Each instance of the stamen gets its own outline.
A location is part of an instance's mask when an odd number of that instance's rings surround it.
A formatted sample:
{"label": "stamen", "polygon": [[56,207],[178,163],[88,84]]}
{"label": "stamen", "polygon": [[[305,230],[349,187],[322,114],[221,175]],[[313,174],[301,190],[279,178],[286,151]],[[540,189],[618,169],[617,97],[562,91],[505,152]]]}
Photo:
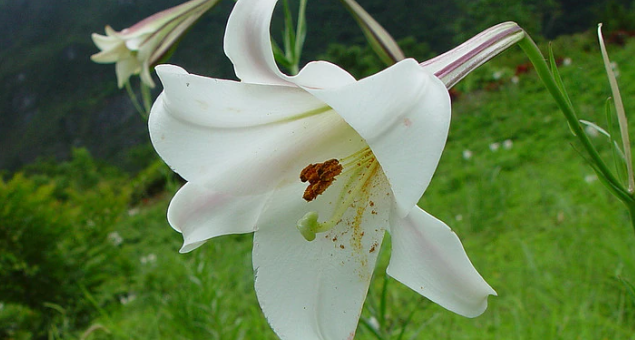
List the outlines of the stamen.
{"label": "stamen", "polygon": [[357,182],[354,188],[350,191],[345,189],[345,193],[333,214],[333,216],[327,221],[320,224],[320,230],[315,232],[321,232],[330,230],[339,223],[345,213],[358,195],[363,189],[368,180],[374,175],[378,167],[378,164],[375,159],[371,159],[372,165],[371,163],[359,178],[357,175]]}
{"label": "stamen", "polygon": [[340,160],[341,163],[344,163],[344,167],[346,167],[355,163],[359,162],[363,163],[363,161],[369,158],[374,157],[374,155],[368,146],[365,148],[360,150],[350,155],[345,157]]}
{"label": "stamen", "polygon": [[335,177],[341,173],[343,168],[337,159],[332,159],[322,163],[310,164],[301,171],[300,178],[302,182],[309,182],[309,185],[305,191],[303,197],[306,201],[310,202],[325,191],[332,183],[335,179]]}
{"label": "stamen", "polygon": [[[318,213],[314,211],[308,212],[298,221],[296,226],[300,232],[307,241],[311,241],[315,239],[317,233],[329,231],[338,224],[348,209],[359,195],[363,191],[364,187],[376,172],[379,167],[378,163],[368,148],[353,155],[355,159],[347,164],[348,166],[353,165],[346,173],[354,172],[344,186],[335,209],[331,218],[323,223],[318,222]],[[342,172],[342,167],[337,160],[331,160],[324,163],[312,164],[303,170],[301,174],[301,179],[306,178],[303,182],[308,181],[312,183],[310,178],[316,178],[321,179],[318,183],[324,183],[325,179],[321,178],[332,178],[322,191],[317,194],[313,198],[320,194],[331,184],[335,177]],[[320,177],[319,172],[316,166],[320,164],[323,165],[333,161],[337,162],[338,169],[336,174],[331,177],[324,175]],[[305,192],[305,196],[313,186],[310,185]],[[351,156],[343,159],[350,159]]]}

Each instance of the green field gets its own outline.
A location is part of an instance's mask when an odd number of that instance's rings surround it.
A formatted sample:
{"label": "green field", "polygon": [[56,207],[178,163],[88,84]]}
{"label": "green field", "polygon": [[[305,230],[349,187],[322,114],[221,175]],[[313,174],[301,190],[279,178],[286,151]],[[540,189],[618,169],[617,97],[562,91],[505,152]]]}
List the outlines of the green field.
{"label": "green field", "polygon": [[[576,150],[580,149],[553,101],[531,70],[512,81],[517,65],[528,62],[519,48],[513,48],[463,81],[458,88],[461,92],[453,106],[453,120],[447,146],[436,175],[419,205],[451,226],[458,233],[474,265],[499,295],[490,298],[488,310],[479,318],[469,319],[450,313],[389,278],[385,298],[381,299],[391,242],[384,244],[363,317],[380,319],[383,331],[397,339],[405,322],[412,316],[401,339],[635,339],[635,301],[620,278],[635,283],[635,233],[624,205],[610,195]],[[253,288],[250,235],[221,237],[190,253],[178,254],[182,237],[168,226],[164,212],[179,183],[160,162],[154,162],[144,171],[133,176],[93,160],[84,150],[76,150],[74,160],[63,164],[41,163],[25,168],[24,173],[0,182],[0,339],[276,339],[260,311]],[[557,57],[572,60],[559,68],[580,117],[606,127],[604,104],[610,92],[595,39],[592,34],[558,39],[553,45]],[[630,63],[635,52],[635,40],[622,47],[610,44],[609,51],[617,66],[627,113],[635,111],[635,70]],[[608,140],[601,135],[592,139],[607,158],[611,157]],[[356,339],[375,339],[372,332],[360,325]],[[383,299],[386,313],[379,313]]]}

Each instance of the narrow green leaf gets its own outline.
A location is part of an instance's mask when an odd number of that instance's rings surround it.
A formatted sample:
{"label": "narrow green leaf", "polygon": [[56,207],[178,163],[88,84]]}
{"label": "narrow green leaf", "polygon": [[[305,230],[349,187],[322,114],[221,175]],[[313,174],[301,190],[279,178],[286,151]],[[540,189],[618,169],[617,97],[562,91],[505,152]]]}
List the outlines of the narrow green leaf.
{"label": "narrow green leaf", "polygon": [[564,97],[570,106],[573,107],[571,100],[567,92],[559,72],[551,44],[549,44],[549,58],[551,70],[557,85],[561,92]]}
{"label": "narrow green leaf", "polygon": [[386,272],[384,275],[384,282],[383,282],[381,295],[380,302],[380,310],[379,319],[380,325],[386,325],[386,319],[387,297],[387,289],[390,278]]}
{"label": "narrow green leaf", "polygon": [[622,283],[625,287],[631,298],[634,303],[635,303],[635,286],[625,279],[620,276],[618,276],[618,278]]}
{"label": "narrow green leaf", "polygon": [[605,103],[605,113],[607,120],[609,133],[610,131],[609,141],[611,144],[612,156],[617,175],[618,178],[624,183],[628,182],[627,176],[626,163],[626,159],[624,154],[617,141],[612,137],[620,133],[616,127],[613,121],[613,113],[611,109],[611,98],[608,98]]}
{"label": "narrow green leaf", "polygon": [[290,69],[292,65],[292,62],[288,60],[285,54],[275,41],[272,40],[272,45],[274,57],[277,63],[287,69]]}
{"label": "narrow green leaf", "polygon": [[419,305],[418,307],[412,309],[412,310],[409,315],[405,321],[401,326],[401,329],[399,334],[397,338],[397,340],[402,340],[404,335],[405,335],[405,331],[412,320],[415,314],[419,309]]}
{"label": "narrow green leaf", "polygon": [[295,46],[294,48],[295,40],[295,33],[293,29],[293,19],[290,7],[287,0],[283,1],[284,16],[285,28],[284,26],[283,40],[285,55],[287,60],[294,60],[293,51],[295,51]]}
{"label": "narrow green leaf", "polygon": [[298,13],[298,22],[296,30],[295,50],[294,51],[295,57],[297,62],[299,62],[301,57],[303,47],[306,37],[307,28],[306,25],[306,10],[307,0],[300,0],[300,3]]}
{"label": "narrow green leaf", "polygon": [[392,37],[381,25],[354,0],[339,0],[351,14],[358,23],[362,30],[371,47],[381,60],[387,65],[391,65],[405,58],[405,56],[396,42]]}
{"label": "narrow green leaf", "polygon": [[605,177],[604,174],[597,165],[582,152],[574,147],[574,149],[594,171],[596,174],[599,181],[614,195],[619,199],[625,203],[633,202],[633,200],[627,192],[617,183],[615,183]]}
{"label": "narrow green leaf", "polygon": [[635,176],[632,162],[630,141],[629,137],[627,120],[619,89],[615,75],[612,69],[610,60],[603,39],[601,29],[603,24],[598,24],[598,38],[605,68],[615,103],[615,109],[617,114],[624,154],[626,159],[628,186],[629,193],[635,193]]}

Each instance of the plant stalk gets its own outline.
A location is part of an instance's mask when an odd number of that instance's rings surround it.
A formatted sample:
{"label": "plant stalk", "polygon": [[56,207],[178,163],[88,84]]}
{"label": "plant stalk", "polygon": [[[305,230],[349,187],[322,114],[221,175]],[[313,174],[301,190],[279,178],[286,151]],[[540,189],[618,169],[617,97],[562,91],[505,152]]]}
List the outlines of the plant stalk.
{"label": "plant stalk", "polygon": [[[604,177],[612,189],[612,192],[629,207],[635,206],[635,201],[632,195],[626,190],[620,182],[609,169],[601,157],[584,131],[577,117],[573,108],[565,95],[560,89],[541,51],[529,35],[525,34],[524,38],[518,42],[519,45],[534,66],[538,75],[543,82],[545,86],[555,100],[558,106],[565,116],[572,131],[581,143],[592,163],[596,168],[600,175]],[[635,229],[635,219],[633,225]]]}

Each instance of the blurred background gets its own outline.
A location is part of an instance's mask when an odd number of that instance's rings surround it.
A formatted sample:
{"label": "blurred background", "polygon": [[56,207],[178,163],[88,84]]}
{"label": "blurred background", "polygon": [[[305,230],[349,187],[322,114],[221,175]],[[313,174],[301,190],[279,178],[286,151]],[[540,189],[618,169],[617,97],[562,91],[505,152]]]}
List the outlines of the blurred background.
{"label": "blurred background", "polygon": [[[90,55],[99,52],[90,39],[91,32],[103,34],[105,24],[119,31],[154,13],[180,3],[173,0],[0,0],[0,277],[0,339],[276,339],[256,305],[250,261],[251,240],[248,235],[223,237],[186,256],[177,253],[182,238],[169,228],[164,216],[168,202],[181,183],[157,157],[149,142],[145,120],[136,112],[126,92],[117,88],[114,66],[91,63]],[[517,47],[476,71],[453,89],[454,115],[449,141],[435,180],[419,204],[446,222],[458,233],[477,268],[499,293],[484,316],[473,320],[457,317],[420,297],[394,281],[389,281],[388,314],[381,325],[397,339],[404,324],[410,322],[402,339],[635,339],[635,294],[623,280],[635,283],[635,239],[626,211],[610,196],[578,153],[565,121]],[[598,21],[602,23],[628,113],[635,109],[635,72],[632,68],[635,5],[632,1],[498,0],[399,1],[358,0],[397,39],[407,55],[421,61],[448,50],[491,25],[510,20],[518,22],[544,49],[551,40],[567,87],[583,119],[605,124],[604,105],[609,92],[594,34]],[[338,1],[309,1],[307,41],[303,60],[329,59],[361,78],[382,69],[353,20]],[[223,30],[233,2],[224,0],[195,24],[170,61],[198,74],[233,79],[232,67],[222,52]],[[390,241],[385,243],[363,318],[372,319],[389,254]],[[611,156],[611,145],[601,135],[594,139],[604,154]],[[274,38],[282,35],[280,12],[271,27]],[[358,339],[373,339],[372,332],[360,326]]]}
{"label": "blurred background", "polygon": [[[0,168],[12,171],[41,157],[60,160],[70,158],[71,147],[85,147],[96,157],[130,170],[139,170],[139,153],[148,154],[144,123],[137,117],[124,91],[119,91],[116,86],[113,67],[93,64],[88,57],[98,51],[89,38],[92,32],[103,34],[106,23],[119,31],[156,12],[181,3],[173,0],[46,1],[42,0],[6,0],[0,2],[0,82]],[[508,1],[494,0],[472,1],[464,0],[415,2],[367,0],[361,4],[399,40],[412,39],[409,44],[417,44],[414,57],[420,58],[444,52],[482,30],[501,21],[515,20],[536,38],[552,39],[560,35],[585,31],[603,21],[608,29],[629,29],[634,25],[629,1],[570,1],[540,0]],[[171,62],[184,66],[190,72],[228,78],[233,77],[231,66],[222,53],[222,38],[227,17],[233,3],[224,1],[201,20],[184,40]],[[329,52],[329,44],[364,45],[364,40],[353,20],[337,1],[309,2],[309,30],[304,57],[309,61]],[[273,26],[274,35],[280,25]]]}

